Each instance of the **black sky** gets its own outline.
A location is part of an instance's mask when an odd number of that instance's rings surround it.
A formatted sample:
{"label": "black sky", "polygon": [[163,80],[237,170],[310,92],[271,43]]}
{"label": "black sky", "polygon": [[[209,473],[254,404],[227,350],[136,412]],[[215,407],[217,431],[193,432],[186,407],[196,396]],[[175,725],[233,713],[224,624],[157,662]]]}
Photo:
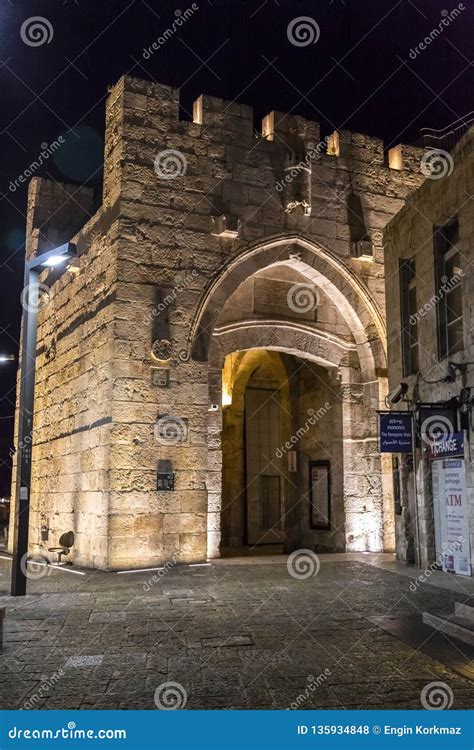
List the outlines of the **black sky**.
{"label": "black sky", "polygon": [[[10,186],[37,157],[43,146],[63,136],[66,142],[54,163],[52,159],[37,173],[72,182],[93,184],[100,192],[100,166],[103,143],[104,103],[107,87],[125,72],[180,87],[183,118],[192,111],[192,101],[203,92],[253,105],[256,125],[269,110],[293,111],[320,122],[324,133],[341,127],[383,137],[386,145],[416,141],[421,127],[441,128],[474,110],[472,73],[474,14],[474,0],[464,0],[462,13],[415,60],[409,53],[459,4],[454,0],[239,0],[197,0],[198,10],[149,60],[142,54],[192,1],[162,2],[147,0],[0,0],[0,306],[0,353],[17,354],[24,251],[26,185],[13,190]],[[12,441],[15,363],[0,365],[0,395],[0,494],[9,494],[9,451]],[[287,38],[287,25],[297,16],[308,16],[317,22],[320,32],[318,43],[302,47],[293,46]],[[50,42],[35,48],[21,41],[21,25],[34,15],[48,19],[53,32]]]}

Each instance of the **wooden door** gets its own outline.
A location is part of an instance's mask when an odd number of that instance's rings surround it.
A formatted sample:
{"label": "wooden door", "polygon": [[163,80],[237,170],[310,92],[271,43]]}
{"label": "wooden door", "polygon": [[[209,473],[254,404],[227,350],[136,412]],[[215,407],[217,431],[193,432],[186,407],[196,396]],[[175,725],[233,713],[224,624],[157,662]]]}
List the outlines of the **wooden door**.
{"label": "wooden door", "polygon": [[247,388],[245,402],[246,467],[247,499],[247,544],[258,544],[281,543],[285,538],[283,521],[284,507],[284,478],[282,474],[282,459],[277,457],[277,452],[281,445],[280,406],[278,391],[256,388]]}

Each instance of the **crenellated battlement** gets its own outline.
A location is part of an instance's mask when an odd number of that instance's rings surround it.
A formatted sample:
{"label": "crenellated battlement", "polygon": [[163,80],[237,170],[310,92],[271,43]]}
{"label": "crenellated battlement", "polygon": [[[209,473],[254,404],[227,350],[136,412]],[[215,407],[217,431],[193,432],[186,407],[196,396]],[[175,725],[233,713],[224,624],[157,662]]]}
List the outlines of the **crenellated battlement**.
{"label": "crenellated battlement", "polygon": [[[180,93],[178,89],[126,75],[110,89],[107,101],[103,199],[102,213],[109,216],[119,213],[126,222],[144,222],[145,228],[155,221],[186,238],[192,236],[201,251],[216,252],[222,241],[253,241],[263,236],[287,230],[303,231],[332,246],[337,254],[359,260],[382,260],[381,231],[389,219],[400,209],[407,194],[424,182],[419,163],[424,150],[400,144],[386,151],[381,139],[343,129],[322,138],[319,123],[295,114],[274,110],[263,118],[260,129],[255,127],[252,107],[205,94],[198,97],[193,106],[192,119],[180,118]],[[35,199],[34,214],[41,217],[49,205],[42,193]],[[73,202],[66,201],[75,218],[74,231],[81,225]],[[150,237],[169,235],[171,230],[146,230]],[[54,218],[50,229],[64,231]],[[220,226],[227,227],[221,233],[215,229]],[[64,189],[58,184],[57,189],[62,196]]]}
{"label": "crenellated battlement", "polygon": [[401,144],[386,150],[382,139],[343,129],[322,137],[319,123],[296,114],[272,110],[256,128],[252,107],[205,94],[197,98],[188,119],[180,117],[180,91],[168,86],[125,75],[110,91],[107,108],[104,184],[104,207],[120,202],[122,215],[129,221],[136,221],[137,217],[148,223],[158,216],[164,225],[180,227],[183,238],[200,236],[199,246],[203,251],[216,252],[224,238],[229,241],[229,233],[216,233],[216,226],[231,226],[234,241],[253,241],[269,233],[290,230],[304,231],[333,246],[335,253],[359,261],[382,260],[381,231],[389,218],[402,207],[405,196],[425,180],[419,166],[423,150]]}
{"label": "crenellated battlement", "polygon": [[382,139],[343,129],[321,139],[319,123],[296,114],[271,111],[262,120],[260,128],[255,129],[253,111],[251,106],[203,94],[196,99],[193,105],[192,122],[179,118],[180,104],[179,90],[165,85],[147,81],[127,75],[111,88],[107,108],[108,116],[117,115],[117,107],[122,111],[124,122],[149,127],[159,131],[166,128],[170,134],[175,127],[195,138],[204,137],[209,138],[214,128],[220,131],[222,141],[241,144],[260,138],[283,148],[305,146],[312,160],[327,156],[370,163],[388,170],[419,172],[419,162],[424,149],[399,144],[386,150]]}

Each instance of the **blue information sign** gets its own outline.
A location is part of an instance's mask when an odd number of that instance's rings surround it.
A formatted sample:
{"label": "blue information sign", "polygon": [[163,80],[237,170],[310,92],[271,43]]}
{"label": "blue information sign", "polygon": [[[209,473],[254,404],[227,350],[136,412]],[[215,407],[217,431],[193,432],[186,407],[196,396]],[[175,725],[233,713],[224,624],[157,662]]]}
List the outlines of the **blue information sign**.
{"label": "blue information sign", "polygon": [[448,435],[443,435],[436,439],[430,446],[430,459],[439,459],[449,457],[455,457],[459,456],[464,457],[464,432],[450,434]]}
{"label": "blue information sign", "polygon": [[412,440],[413,420],[411,412],[380,412],[380,453],[412,453]]}

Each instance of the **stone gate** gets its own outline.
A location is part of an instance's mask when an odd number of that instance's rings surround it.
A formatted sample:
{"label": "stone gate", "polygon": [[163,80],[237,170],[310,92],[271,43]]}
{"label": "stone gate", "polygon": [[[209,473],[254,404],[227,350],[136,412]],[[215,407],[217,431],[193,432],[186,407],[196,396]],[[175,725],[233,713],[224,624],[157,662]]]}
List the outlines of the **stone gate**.
{"label": "stone gate", "polygon": [[75,531],[74,560],[82,566],[116,569],[154,566],[169,560],[199,562],[244,545],[281,544],[288,550],[306,547],[322,551],[381,551],[395,548],[390,469],[378,453],[377,414],[387,390],[382,230],[403,205],[406,195],[421,183],[420,149],[400,145],[385,152],[382,140],[342,130],[322,138],[318,124],[296,115],[271,112],[256,129],[251,107],[203,95],[194,104],[193,121],[180,119],[179,91],[126,75],[110,90],[107,102],[103,205],[94,213],[91,189],[33,178],[29,189],[27,257],[69,240],[77,245],[77,257],[63,273],[51,272],[41,279],[50,291],[40,299],[30,532],[30,548],[35,551],[56,545],[61,532]]}

